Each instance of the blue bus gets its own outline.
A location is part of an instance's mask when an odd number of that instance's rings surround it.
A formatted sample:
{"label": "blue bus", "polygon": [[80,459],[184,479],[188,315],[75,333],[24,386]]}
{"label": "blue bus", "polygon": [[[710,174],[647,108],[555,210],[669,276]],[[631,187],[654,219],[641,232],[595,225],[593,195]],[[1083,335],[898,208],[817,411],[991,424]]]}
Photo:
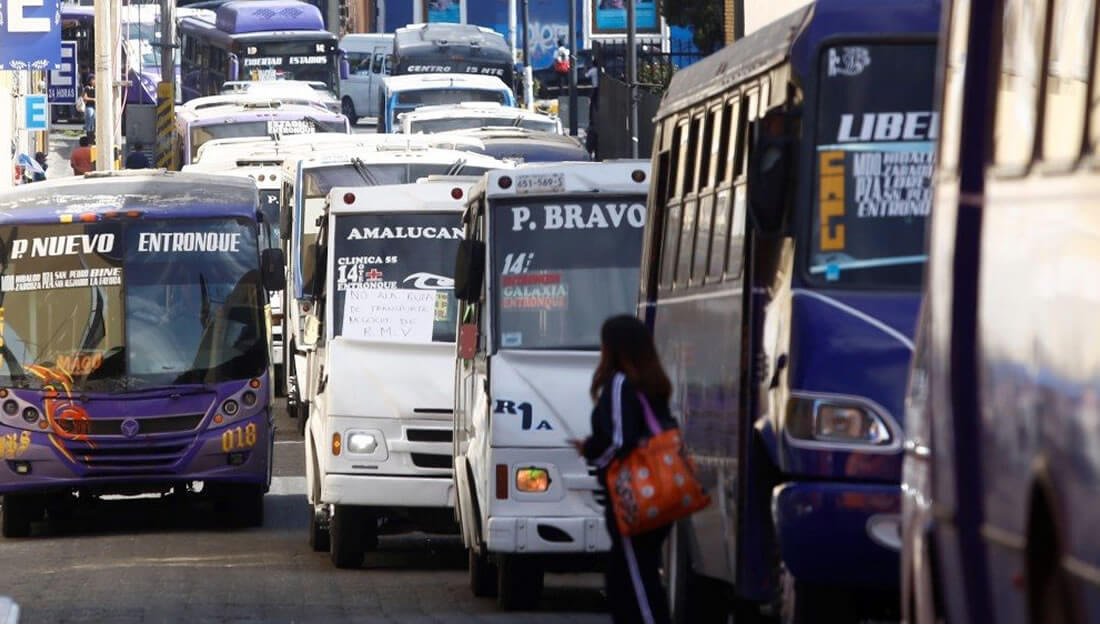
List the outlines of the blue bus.
{"label": "blue bus", "polygon": [[264,496],[270,484],[274,438],[266,292],[283,288],[285,269],[281,249],[268,249],[262,240],[257,190],[250,180],[169,173],[105,173],[23,186],[0,195],[0,450],[0,492],[3,496],[2,535],[27,536],[35,523],[103,495],[148,493],[213,498],[219,520],[229,525],[262,525]]}
{"label": "blue bus", "polygon": [[335,97],[339,95],[339,80],[348,76],[347,63],[338,47],[337,37],[326,30],[320,10],[314,5],[296,0],[232,0],[217,7],[215,12],[197,12],[179,19],[179,33],[181,49],[181,89],[184,102],[196,97],[220,93],[224,82],[243,80],[283,80],[316,81],[324,83]]}
{"label": "blue bus", "polygon": [[1096,537],[1100,466],[1100,217],[1097,207],[1100,179],[1095,164],[1100,145],[1095,103],[1099,81],[1096,2],[1024,2],[1016,0],[954,0],[945,11],[942,118],[925,296],[908,394],[904,473],[903,607],[907,620],[925,622],[1100,622],[1100,542]]}
{"label": "blue bus", "polygon": [[666,569],[672,607],[678,618],[718,618],[713,614],[686,614],[694,608],[776,610],[783,620],[852,619],[898,609],[902,411],[925,260],[924,239],[938,116],[932,109],[940,9],[938,1],[820,0],[779,19],[674,76],[656,117],[652,182],[641,278],[640,314],[650,326],[674,386],[673,410],[714,504],[677,526],[668,543]]}

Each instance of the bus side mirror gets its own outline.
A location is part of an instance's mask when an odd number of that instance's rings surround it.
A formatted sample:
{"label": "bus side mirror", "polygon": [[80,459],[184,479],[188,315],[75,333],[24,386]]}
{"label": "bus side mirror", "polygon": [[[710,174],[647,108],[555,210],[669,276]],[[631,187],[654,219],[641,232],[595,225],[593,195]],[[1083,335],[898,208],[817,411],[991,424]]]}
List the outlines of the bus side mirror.
{"label": "bus side mirror", "polygon": [[286,267],[284,251],[280,248],[268,248],[261,251],[261,272],[263,284],[265,289],[270,292],[279,291],[284,289],[286,284]]}
{"label": "bus side mirror", "polygon": [[484,242],[473,240],[462,240],[459,245],[456,255],[454,292],[457,299],[468,302],[477,301],[480,297],[485,269],[485,255],[486,251]]}
{"label": "bus side mirror", "polygon": [[341,50],[340,52],[339,67],[339,76],[341,80],[347,80],[350,76],[350,63],[345,51]]}
{"label": "bus side mirror", "polygon": [[292,207],[288,206],[284,206],[280,212],[279,221],[279,226],[280,236],[283,241],[289,241],[291,237],[292,217]]}
{"label": "bus side mirror", "polygon": [[239,60],[236,54],[230,54],[229,59],[228,76],[227,80],[231,81],[235,81],[239,80],[239,66],[240,68]]}
{"label": "bus side mirror", "polygon": [[299,297],[303,298],[312,299],[315,292],[314,283],[316,279],[317,269],[317,260],[319,252],[319,245],[315,242],[307,245],[301,257],[301,266],[300,270],[302,282],[302,291]]}
{"label": "bus side mirror", "polygon": [[770,113],[752,124],[753,142],[748,167],[748,188],[749,214],[755,228],[761,233],[774,236],[780,233],[783,227],[795,169],[795,141],[785,132],[786,114]]}

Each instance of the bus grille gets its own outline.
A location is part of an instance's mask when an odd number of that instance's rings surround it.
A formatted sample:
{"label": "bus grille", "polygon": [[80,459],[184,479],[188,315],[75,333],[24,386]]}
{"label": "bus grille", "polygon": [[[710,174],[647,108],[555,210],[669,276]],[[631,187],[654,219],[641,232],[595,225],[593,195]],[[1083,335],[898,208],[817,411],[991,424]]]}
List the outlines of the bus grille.
{"label": "bus grille", "polygon": [[439,442],[452,443],[452,429],[431,429],[409,428],[406,431],[406,437],[409,442]]}
{"label": "bus grille", "polygon": [[416,466],[421,468],[440,469],[453,469],[453,457],[450,455],[444,455],[420,453],[411,453],[412,462]]}
{"label": "bus grille", "polygon": [[89,441],[61,441],[76,462],[90,470],[88,475],[116,475],[122,473],[154,473],[169,472],[183,457],[192,445],[194,440],[192,436],[176,437],[158,440],[132,440],[104,439]]}
{"label": "bus grille", "polygon": [[[197,428],[205,415],[201,414],[190,414],[173,416],[140,418],[133,419],[138,423],[137,435],[174,433],[191,431]],[[80,434],[94,437],[103,436],[124,436],[122,425],[125,419],[96,419],[75,423],[70,419],[62,419],[57,422],[64,431],[72,433],[75,429],[80,428]]]}

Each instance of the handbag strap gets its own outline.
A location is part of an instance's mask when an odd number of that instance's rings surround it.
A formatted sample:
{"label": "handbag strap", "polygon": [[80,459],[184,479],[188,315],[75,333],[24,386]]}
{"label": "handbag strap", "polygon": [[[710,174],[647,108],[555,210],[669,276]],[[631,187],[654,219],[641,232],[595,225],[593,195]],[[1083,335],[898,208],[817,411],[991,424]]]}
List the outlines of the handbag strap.
{"label": "handbag strap", "polygon": [[625,381],[625,376],[620,373],[615,375],[612,381],[612,397],[611,395],[613,429],[612,448],[617,449],[622,447],[623,440],[622,423],[622,388]]}
{"label": "handbag strap", "polygon": [[659,434],[663,431],[647,399],[643,393],[638,392],[637,395],[642,407],[646,422],[652,435],[655,436]]}

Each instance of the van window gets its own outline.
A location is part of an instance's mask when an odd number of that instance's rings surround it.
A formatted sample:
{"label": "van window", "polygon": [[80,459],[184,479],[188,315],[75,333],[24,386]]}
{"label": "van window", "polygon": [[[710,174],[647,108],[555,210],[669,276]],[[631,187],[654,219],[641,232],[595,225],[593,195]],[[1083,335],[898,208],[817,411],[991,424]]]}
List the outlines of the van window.
{"label": "van window", "polygon": [[1035,136],[1041,68],[1042,50],[1046,4],[1044,0],[1005,0],[1002,28],[1002,48],[1000,74],[998,79],[994,131],[994,160],[997,165],[1015,167],[1027,166],[1031,159]]}

